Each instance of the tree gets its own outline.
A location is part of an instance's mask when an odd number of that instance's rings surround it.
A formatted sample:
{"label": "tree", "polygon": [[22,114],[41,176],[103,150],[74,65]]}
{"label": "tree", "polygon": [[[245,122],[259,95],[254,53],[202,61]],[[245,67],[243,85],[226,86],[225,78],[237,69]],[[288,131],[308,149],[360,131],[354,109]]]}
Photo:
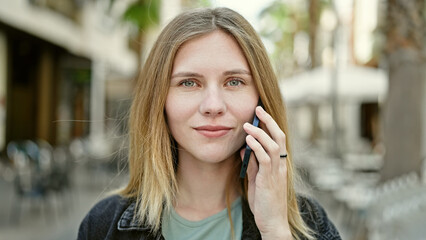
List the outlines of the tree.
{"label": "tree", "polygon": [[262,28],[260,32],[261,35],[273,42],[274,48],[271,57],[274,64],[275,70],[278,77],[280,79],[292,74],[298,68],[294,54],[294,42],[296,33],[301,32],[308,32],[308,15],[306,11],[298,9],[295,6],[283,1],[276,0],[260,12],[260,18],[262,23]]}
{"label": "tree", "polygon": [[[293,74],[299,71],[317,67],[320,62],[317,55],[318,50],[317,37],[317,33],[319,25],[319,20],[323,9],[328,8],[331,4],[329,0],[290,1],[274,0],[271,4],[261,11],[260,16],[262,27],[260,34],[269,40],[274,43],[274,50],[271,56],[274,64],[276,73],[280,79]],[[306,36],[309,46],[306,46],[308,54],[306,61],[300,59],[306,59],[298,57],[301,45],[296,43]]]}
{"label": "tree", "polygon": [[[136,0],[128,6],[126,10],[123,15],[123,21],[131,24],[136,30],[135,36],[133,38],[130,43],[131,48],[134,49],[138,56],[138,68],[141,68],[143,59],[143,46],[145,42],[146,32],[149,28],[154,27],[158,25],[160,21],[160,16],[161,0]],[[207,7],[211,5],[210,0],[181,0],[181,4],[185,7]],[[118,0],[110,0],[110,6],[111,6]]]}
{"label": "tree", "polygon": [[310,68],[314,68],[318,66],[318,62],[316,58],[316,44],[317,32],[319,20],[319,15],[320,11],[319,4],[319,0],[310,0],[309,3],[309,48],[310,64]]}
{"label": "tree", "polygon": [[426,106],[422,105],[422,98],[424,94],[425,74],[425,59],[423,46],[425,42],[425,35],[426,23],[424,14],[425,6],[424,0],[388,0],[387,5],[387,20],[386,35],[387,39],[386,50],[389,75],[389,86],[384,115],[384,142],[386,151],[384,165],[382,171],[382,180],[384,181],[406,173],[413,172],[420,173],[422,161],[422,113]]}
{"label": "tree", "polygon": [[[160,0],[136,0],[128,6],[123,15],[123,21],[131,24],[136,29],[134,39],[131,40],[130,45],[132,49],[134,49],[137,54],[138,60],[138,70],[142,65],[143,47],[145,38],[145,34],[146,30],[150,28],[159,24],[160,18]],[[110,6],[112,6],[116,0],[110,0]]]}

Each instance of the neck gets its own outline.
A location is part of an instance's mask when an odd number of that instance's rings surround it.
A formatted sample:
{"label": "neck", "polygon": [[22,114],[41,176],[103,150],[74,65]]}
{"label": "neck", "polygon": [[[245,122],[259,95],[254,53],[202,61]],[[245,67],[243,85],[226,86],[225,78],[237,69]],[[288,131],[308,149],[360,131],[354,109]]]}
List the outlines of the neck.
{"label": "neck", "polygon": [[[228,191],[230,202],[233,202],[239,195],[237,190],[238,184],[234,181],[229,181],[230,174],[235,174],[233,170],[237,160],[234,155],[225,160],[218,163],[211,163],[200,161],[185,153],[179,152],[179,166],[177,172],[178,187],[179,191],[175,204],[175,211],[181,216],[189,220],[200,220],[219,212],[226,208],[226,191]],[[228,183],[232,185],[227,188]]]}

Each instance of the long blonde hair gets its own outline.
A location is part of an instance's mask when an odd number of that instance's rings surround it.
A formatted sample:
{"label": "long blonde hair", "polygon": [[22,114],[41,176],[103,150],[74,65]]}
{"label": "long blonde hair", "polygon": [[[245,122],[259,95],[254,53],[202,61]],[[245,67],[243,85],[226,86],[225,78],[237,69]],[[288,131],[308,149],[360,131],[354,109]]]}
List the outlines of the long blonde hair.
{"label": "long blonde hair", "polygon": [[[179,47],[189,40],[216,30],[221,30],[233,36],[240,46],[248,62],[257,90],[267,112],[273,117],[284,133],[288,135],[287,123],[285,106],[282,100],[277,80],[262,42],[254,29],[241,15],[227,8],[217,8],[213,9],[198,9],[182,13],[171,21],[160,34],[149,55],[137,81],[130,113],[129,130],[129,161],[130,177],[128,185],[120,192],[124,197],[136,199],[136,216],[139,221],[151,226],[156,233],[160,228],[162,210],[168,211],[173,205],[177,191],[176,166],[177,162],[176,151],[173,138],[169,131],[164,111],[174,59]],[[304,237],[310,239],[312,234],[301,217],[299,212],[294,185],[294,171],[288,137],[287,138],[287,145],[289,156],[287,160],[288,185],[287,190],[288,218],[293,236],[297,239]],[[241,192],[247,192],[245,188]]]}

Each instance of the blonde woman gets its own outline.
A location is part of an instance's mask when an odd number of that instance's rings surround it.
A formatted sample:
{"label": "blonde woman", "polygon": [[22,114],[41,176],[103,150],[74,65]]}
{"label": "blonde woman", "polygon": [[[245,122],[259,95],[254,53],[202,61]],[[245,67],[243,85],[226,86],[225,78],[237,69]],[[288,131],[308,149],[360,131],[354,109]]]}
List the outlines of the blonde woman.
{"label": "blonde woman", "polygon": [[[165,27],[153,47],[138,80],[131,109],[129,133],[130,142],[129,159],[130,179],[128,185],[117,194],[101,201],[90,211],[81,224],[77,239],[312,239],[340,239],[339,234],[322,209],[315,201],[297,195],[293,186],[294,173],[287,133],[286,114],[276,79],[262,42],[252,27],[241,15],[227,8],[193,10],[180,14]],[[246,143],[253,151],[249,161],[246,178],[239,178]],[[260,120],[260,127],[255,127],[251,123],[255,114]],[[257,106],[260,99],[264,107]]]}

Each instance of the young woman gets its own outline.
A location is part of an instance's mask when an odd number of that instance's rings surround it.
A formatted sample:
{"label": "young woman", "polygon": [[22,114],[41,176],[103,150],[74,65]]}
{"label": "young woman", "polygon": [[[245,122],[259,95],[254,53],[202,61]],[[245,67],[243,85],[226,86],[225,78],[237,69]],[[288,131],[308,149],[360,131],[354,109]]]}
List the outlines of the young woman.
{"label": "young woman", "polygon": [[[81,224],[77,239],[340,239],[339,235],[321,207],[313,200],[297,195],[293,186],[294,172],[287,134],[286,113],[276,79],[262,42],[252,27],[241,15],[227,8],[195,10],[179,14],[161,33],[151,51],[136,86],[130,117],[129,183],[120,193],[101,201],[90,211]],[[246,143],[253,150],[249,162],[246,179],[238,177]],[[260,127],[255,127],[251,123],[255,113],[260,120]],[[257,106],[260,99],[264,107]]]}

